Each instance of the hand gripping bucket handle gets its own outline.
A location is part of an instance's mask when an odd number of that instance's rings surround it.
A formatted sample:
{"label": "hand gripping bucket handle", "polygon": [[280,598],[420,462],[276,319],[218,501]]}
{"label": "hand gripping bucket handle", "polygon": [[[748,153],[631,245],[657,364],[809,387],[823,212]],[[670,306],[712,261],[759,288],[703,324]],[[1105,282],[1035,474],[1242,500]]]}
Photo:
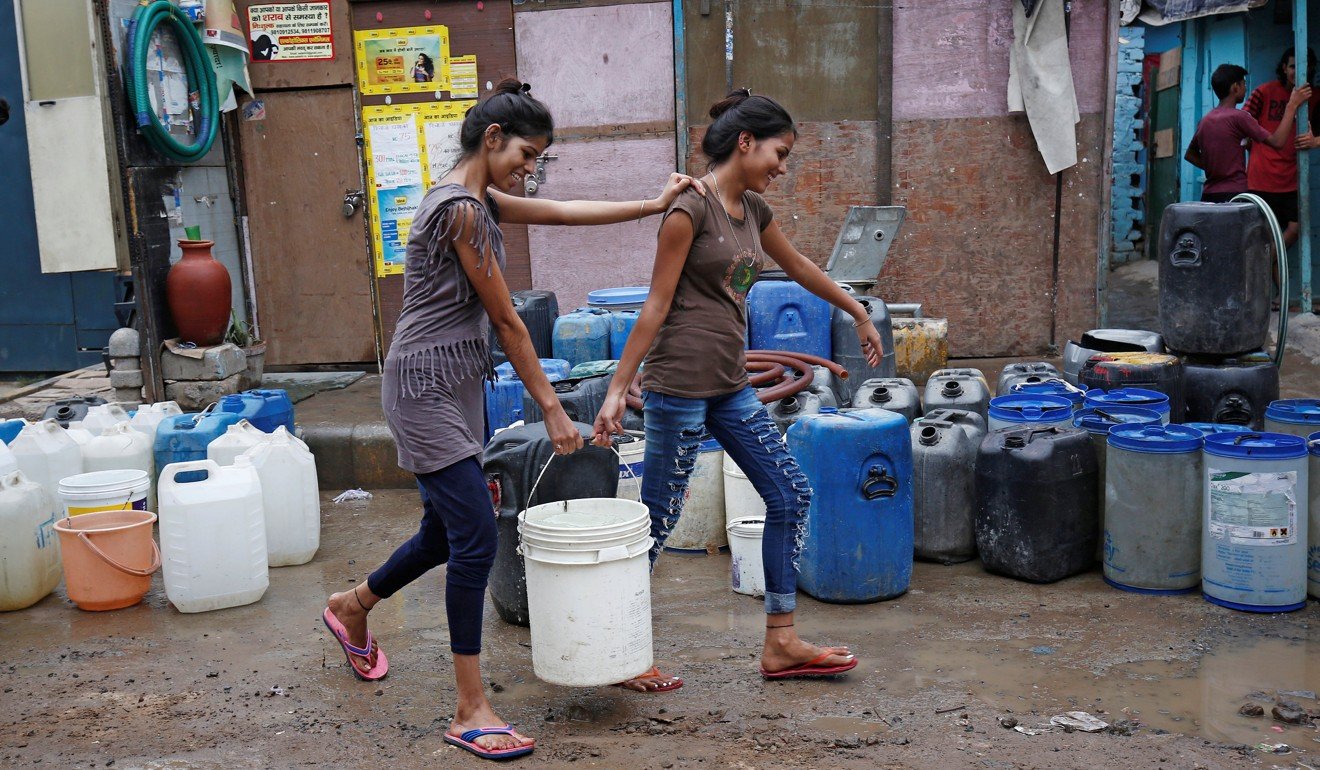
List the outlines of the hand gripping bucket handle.
{"label": "hand gripping bucket handle", "polygon": [[[535,499],[536,491],[544,476],[553,461],[558,455],[552,454],[538,475],[536,480],[527,499],[530,507],[531,501]],[[615,454],[619,461],[621,467],[625,469],[637,485],[639,499],[641,495],[641,482],[629,466],[624,462],[620,452],[612,445],[608,448]]]}
{"label": "hand gripping bucket handle", "polygon": [[79,538],[89,550],[108,565],[120,571],[134,576],[145,577],[154,574],[161,566],[161,554],[158,545],[152,537],[151,542],[153,553],[153,560],[151,566],[146,569],[136,569],[122,564],[113,559],[92,542],[87,531],[81,529],[78,533]]}

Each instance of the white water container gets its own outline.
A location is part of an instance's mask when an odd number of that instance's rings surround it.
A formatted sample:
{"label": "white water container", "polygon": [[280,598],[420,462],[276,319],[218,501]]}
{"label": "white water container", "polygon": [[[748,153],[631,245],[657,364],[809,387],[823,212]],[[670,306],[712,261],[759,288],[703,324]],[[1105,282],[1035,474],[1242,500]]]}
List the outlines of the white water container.
{"label": "white water container", "polygon": [[701,443],[696,463],[692,472],[682,513],[669,536],[664,543],[664,550],[682,553],[716,553],[728,546],[725,511],[723,465],[724,452],[716,440],[709,439]]}
{"label": "white water container", "polygon": [[9,447],[15,458],[18,468],[31,481],[38,483],[45,491],[51,512],[62,516],[62,505],[59,501],[59,483],[64,478],[82,473],[84,466],[81,448],[55,420],[44,420],[24,427]]}
{"label": "white water container", "polygon": [[85,428],[82,421],[72,421],[66,430],[67,434],[81,447],[85,447],[95,436]]}
{"label": "white water container", "polygon": [[[726,530],[736,520],[746,518],[764,519],[767,509],[763,499],[733,459],[725,452],[723,463],[725,509],[725,522]],[[733,542],[731,537],[729,543],[732,550]]]}
{"label": "white water container", "polygon": [[268,565],[272,567],[304,564],[312,559],[319,547],[321,524],[318,481],[314,457],[310,451],[281,425],[263,442],[243,454],[256,470],[261,483],[266,532]]}
{"label": "white water container", "polygon": [[[189,614],[250,604],[262,598],[269,584],[265,523],[260,480],[248,457],[238,457],[233,466],[223,467],[208,459],[167,465],[161,474],[159,491],[160,509],[159,519],[163,575],[167,597],[178,610]],[[205,472],[204,480],[186,483],[177,482],[178,475],[191,472]]]}
{"label": "white water container", "polygon": [[752,596],[764,596],[765,590],[763,552],[764,516],[735,519],[727,528],[731,554],[731,584],[734,592]]}
{"label": "white water container", "polygon": [[0,532],[5,533],[0,539],[0,612],[26,608],[36,603],[53,591],[61,580],[61,568],[59,544],[53,528],[55,519],[51,504],[41,486],[27,479],[20,470],[0,476]]}
{"label": "white water container", "polygon": [[519,514],[522,553],[526,564],[529,614],[534,671],[540,679],[555,684],[580,687],[602,686],[629,679],[653,667],[653,646],[648,553],[654,542],[649,534],[649,512],[641,503],[616,499],[583,499],[538,505]]}
{"label": "white water container", "polygon": [[83,428],[90,432],[94,437],[100,435],[106,430],[117,424],[130,422],[130,418],[126,410],[118,404],[103,404],[90,407],[82,420]]}
{"label": "white water container", "polygon": [[17,462],[12,452],[7,445],[0,441],[0,476],[5,476],[18,470]]}
{"label": "white water container", "polygon": [[207,447],[207,458],[222,466],[233,465],[235,459],[268,440],[269,435],[253,426],[248,420],[244,419],[237,423],[229,426],[224,434],[213,440]]}
{"label": "white water container", "polygon": [[[119,422],[104,430],[100,435],[93,438],[82,448],[84,472],[120,470],[138,470],[145,471],[149,480],[155,480],[153,439],[132,427],[129,422]],[[155,485],[151,483],[147,492],[147,510],[155,511],[157,503]]]}
{"label": "white water container", "polygon": [[130,419],[130,425],[154,440],[157,428],[162,421],[168,417],[183,414],[182,410],[175,401],[166,401],[152,404],[146,404],[139,406],[135,413]]}

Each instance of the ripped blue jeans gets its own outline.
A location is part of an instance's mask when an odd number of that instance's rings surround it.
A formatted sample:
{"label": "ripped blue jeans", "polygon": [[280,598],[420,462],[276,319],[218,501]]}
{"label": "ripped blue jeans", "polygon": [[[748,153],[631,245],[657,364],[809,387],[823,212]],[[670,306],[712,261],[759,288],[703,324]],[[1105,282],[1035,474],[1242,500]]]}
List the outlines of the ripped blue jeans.
{"label": "ripped blue jeans", "polygon": [[644,395],[646,443],[641,501],[649,508],[655,545],[651,553],[652,565],[681,514],[688,490],[689,479],[698,458],[700,444],[709,432],[741,469],[765,501],[767,509],[763,541],[763,559],[766,585],[765,606],[767,614],[787,613],[796,609],[797,559],[801,549],[806,515],[812,494],[808,481],[752,387],[732,394],[707,398],[685,398],[649,391]]}

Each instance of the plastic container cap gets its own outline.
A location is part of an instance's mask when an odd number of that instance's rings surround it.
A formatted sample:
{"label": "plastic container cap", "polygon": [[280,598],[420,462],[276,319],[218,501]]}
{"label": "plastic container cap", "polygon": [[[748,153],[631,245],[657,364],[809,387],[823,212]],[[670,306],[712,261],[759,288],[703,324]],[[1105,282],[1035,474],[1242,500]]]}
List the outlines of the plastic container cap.
{"label": "plastic container cap", "polygon": [[1104,392],[1089,391],[1086,396],[1086,406],[1105,406],[1117,404],[1122,404],[1132,406],[1144,406],[1160,412],[1169,411],[1169,396],[1158,391],[1135,388],[1120,388]]}
{"label": "plastic container cap", "polygon": [[1273,401],[1266,409],[1266,418],[1277,422],[1295,424],[1306,424],[1315,425],[1320,429],[1320,399],[1289,399]]}
{"label": "plastic container cap", "polygon": [[1108,446],[1143,453],[1161,454],[1200,451],[1204,442],[1204,434],[1198,430],[1182,425],[1117,425],[1109,431]]}
{"label": "plastic container cap", "polygon": [[1143,407],[1117,405],[1107,406],[1087,407],[1075,413],[1073,421],[1074,426],[1088,431],[1093,434],[1108,434],[1111,428],[1117,425],[1132,424],[1151,424],[1160,422],[1160,414],[1154,410]]}
{"label": "plastic container cap", "polygon": [[1205,450],[1207,454],[1229,458],[1250,459],[1293,459],[1306,457],[1308,451],[1306,439],[1294,435],[1271,433],[1226,433],[1207,436],[1205,440]]}
{"label": "plastic container cap", "polygon": [[649,287],[620,287],[596,290],[588,293],[588,303],[591,307],[608,308],[643,304],[649,295]]}
{"label": "plastic container cap", "polygon": [[1062,396],[1017,393],[1017,394],[998,397],[990,401],[988,416],[1008,422],[1055,422],[1067,419],[1072,412],[1073,406],[1070,400]]}
{"label": "plastic container cap", "polygon": [[822,406],[819,411],[820,414],[837,414],[840,410],[836,407]]}
{"label": "plastic container cap", "polygon": [[1249,426],[1233,424],[1194,422],[1184,423],[1185,426],[1194,428],[1201,431],[1206,436],[1223,433],[1243,433],[1252,431]]}

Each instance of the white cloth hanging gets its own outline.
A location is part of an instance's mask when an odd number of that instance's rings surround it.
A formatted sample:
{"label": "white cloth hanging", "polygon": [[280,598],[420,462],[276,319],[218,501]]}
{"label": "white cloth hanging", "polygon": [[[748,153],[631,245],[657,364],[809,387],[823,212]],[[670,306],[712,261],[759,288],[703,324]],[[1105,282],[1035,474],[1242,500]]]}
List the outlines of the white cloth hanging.
{"label": "white cloth hanging", "polygon": [[1036,142],[1049,172],[1053,174],[1077,164],[1076,125],[1080,119],[1069,55],[1064,0],[1042,0],[1029,18],[1019,0],[1010,0],[1014,14],[1014,40],[1010,55],[1010,73],[1007,98],[1010,113],[1026,113]]}

